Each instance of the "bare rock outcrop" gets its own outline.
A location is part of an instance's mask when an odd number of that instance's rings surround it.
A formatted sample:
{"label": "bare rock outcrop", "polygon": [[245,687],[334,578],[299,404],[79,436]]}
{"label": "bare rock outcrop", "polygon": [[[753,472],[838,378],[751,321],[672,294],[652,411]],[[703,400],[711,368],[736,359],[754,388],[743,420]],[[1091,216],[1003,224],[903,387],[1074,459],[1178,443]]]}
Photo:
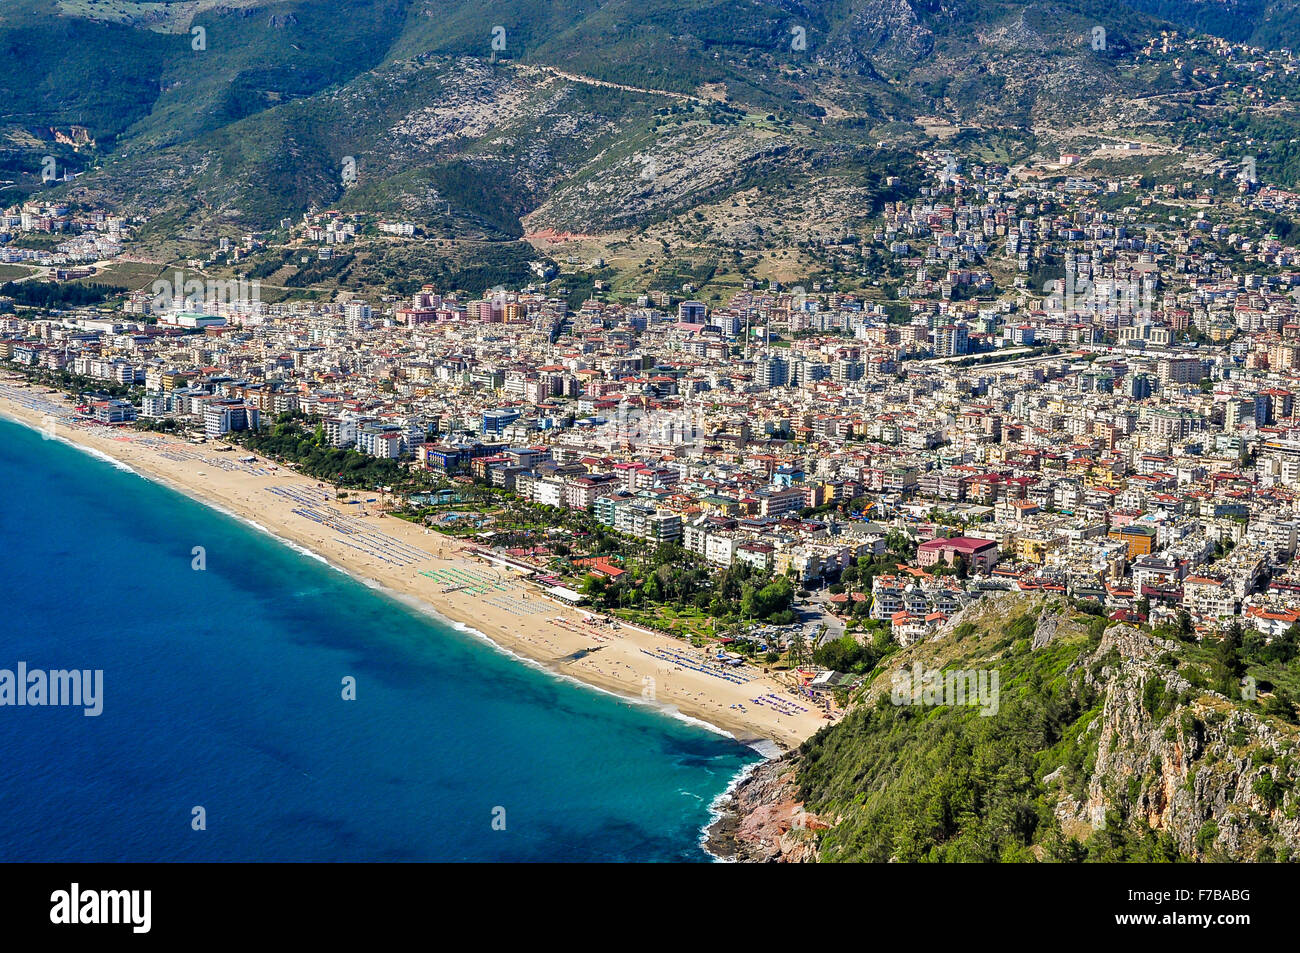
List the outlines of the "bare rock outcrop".
{"label": "bare rock outcrop", "polygon": [[797,798],[794,766],[787,756],[763,763],[738,784],[721,808],[721,816],[707,829],[705,845],[710,852],[726,861],[795,863],[811,862],[817,860],[815,832],[830,826],[824,820],[804,810]]}

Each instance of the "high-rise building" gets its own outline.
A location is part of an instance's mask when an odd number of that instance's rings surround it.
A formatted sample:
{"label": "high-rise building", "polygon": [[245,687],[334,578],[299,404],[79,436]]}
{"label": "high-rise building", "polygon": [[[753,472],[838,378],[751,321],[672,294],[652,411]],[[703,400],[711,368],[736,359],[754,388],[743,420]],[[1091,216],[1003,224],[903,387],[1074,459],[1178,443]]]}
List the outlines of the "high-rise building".
{"label": "high-rise building", "polygon": [[768,389],[787,386],[790,379],[790,366],[788,360],[777,354],[760,358],[757,362],[754,377],[756,383]]}
{"label": "high-rise building", "polygon": [[960,321],[953,324],[936,327],[934,331],[935,351],[936,355],[946,357],[965,355],[969,353],[968,325]]}

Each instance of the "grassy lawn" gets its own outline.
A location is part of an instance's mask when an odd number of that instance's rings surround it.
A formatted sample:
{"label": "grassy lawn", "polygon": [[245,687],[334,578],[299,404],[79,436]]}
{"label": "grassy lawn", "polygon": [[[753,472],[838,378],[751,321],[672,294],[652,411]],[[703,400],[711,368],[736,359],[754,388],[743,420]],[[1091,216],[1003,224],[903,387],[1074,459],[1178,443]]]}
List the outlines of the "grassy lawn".
{"label": "grassy lawn", "polygon": [[16,264],[0,263],[0,281],[7,281],[20,279],[34,273],[36,269],[26,266]]}
{"label": "grassy lawn", "polygon": [[656,606],[643,609],[612,609],[612,614],[623,620],[650,628],[666,628],[684,638],[698,637],[707,640],[715,638],[715,629],[714,620],[699,610],[692,609],[679,611],[670,606]]}
{"label": "grassy lawn", "polygon": [[162,265],[137,262],[121,261],[109,265],[90,278],[80,279],[77,283],[107,284],[126,288],[131,291],[148,289],[164,270]]}

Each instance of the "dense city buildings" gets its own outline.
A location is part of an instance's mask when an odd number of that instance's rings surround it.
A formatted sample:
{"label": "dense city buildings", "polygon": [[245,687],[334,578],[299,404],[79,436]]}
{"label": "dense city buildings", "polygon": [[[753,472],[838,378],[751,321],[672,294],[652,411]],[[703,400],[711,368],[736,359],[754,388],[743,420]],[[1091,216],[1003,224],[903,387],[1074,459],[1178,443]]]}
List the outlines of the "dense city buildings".
{"label": "dense city buildings", "polygon": [[[104,422],[169,421],[212,439],[293,414],[318,427],[329,445],[427,470],[441,478],[478,480],[540,504],[591,513],[610,530],[651,544],[678,543],[719,570],[742,562],[812,588],[836,584],[841,571],[897,533],[915,547],[914,578],[874,580],[872,618],[891,621],[905,640],[964,602],[992,590],[1045,588],[1099,601],[1109,613],[1142,609],[1154,619],[1184,611],[1207,631],[1234,617],[1289,618],[1300,606],[1288,567],[1297,543],[1300,442],[1296,247],[1277,237],[1247,240],[1224,223],[1257,206],[1296,208],[1298,196],[1224,178],[1225,195],[1206,198],[1192,218],[1155,226],[1137,208],[1098,201],[1128,183],[1100,179],[1026,180],[995,166],[962,167],[943,151],[926,157],[945,172],[913,202],[887,203],[871,244],[905,269],[900,299],[889,307],[860,293],[752,286],[720,304],[665,296],[571,302],[532,287],[469,298],[429,286],[412,295],[268,304],[235,296],[206,309],[182,298],[113,312],[85,309],[51,315],[13,307],[0,320],[0,357],[13,365],[127,389],[135,398],[94,401],[86,411]],[[997,286],[983,265],[994,260],[1024,276],[1063,261],[1064,276]],[[120,232],[116,218],[92,216],[82,227]],[[333,216],[322,235],[350,236]],[[947,573],[941,599],[929,579]]]}

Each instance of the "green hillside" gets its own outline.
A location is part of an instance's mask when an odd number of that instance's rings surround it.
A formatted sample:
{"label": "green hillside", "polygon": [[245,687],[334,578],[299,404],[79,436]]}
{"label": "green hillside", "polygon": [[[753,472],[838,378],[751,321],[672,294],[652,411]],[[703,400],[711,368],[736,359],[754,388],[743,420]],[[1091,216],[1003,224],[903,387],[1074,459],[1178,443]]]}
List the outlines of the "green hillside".
{"label": "green hillside", "polygon": [[1300,3],[1292,0],[1183,0],[1132,0],[1131,6],[1190,29],[1266,48],[1294,47],[1300,35]]}
{"label": "green hillside", "polygon": [[[1145,632],[1079,611],[1060,601],[1014,595],[965,611],[937,639],[893,656],[844,721],[810,738],[797,755],[798,798],[829,827],[816,833],[819,859],[830,861],[1073,861],[1284,860],[1300,856],[1300,830],[1296,822],[1300,740],[1288,667],[1296,652],[1293,637],[1269,645],[1238,636],[1205,646],[1171,631]],[[896,677],[920,670],[998,673],[997,705],[896,703],[911,697]],[[1257,696],[1242,698],[1241,678],[1254,677]]]}
{"label": "green hillside", "polygon": [[[185,241],[270,226],[315,206],[398,215],[418,221],[430,234],[513,240],[528,231],[608,232],[666,222],[749,189],[778,203],[794,189],[848,188],[842,228],[862,218],[852,182],[931,140],[914,119],[933,115],[999,142],[1032,140],[1032,128],[1104,122],[1123,97],[1184,88],[1169,70],[1133,71],[1132,52],[1167,24],[1116,0],[922,2],[918,0],[759,0],[741,5],[725,0],[518,0],[489,7],[470,0],[200,0],[188,4],[126,0],[9,0],[0,10],[0,46],[12,60],[0,85],[0,177],[11,181],[0,202],[44,189],[39,172],[47,154],[77,173],[79,199],[116,204],[150,218],[149,236]],[[1099,23],[1108,30],[1108,50],[1091,50],[1088,31]],[[359,164],[356,183],[345,183],[340,166],[349,155]]]}

